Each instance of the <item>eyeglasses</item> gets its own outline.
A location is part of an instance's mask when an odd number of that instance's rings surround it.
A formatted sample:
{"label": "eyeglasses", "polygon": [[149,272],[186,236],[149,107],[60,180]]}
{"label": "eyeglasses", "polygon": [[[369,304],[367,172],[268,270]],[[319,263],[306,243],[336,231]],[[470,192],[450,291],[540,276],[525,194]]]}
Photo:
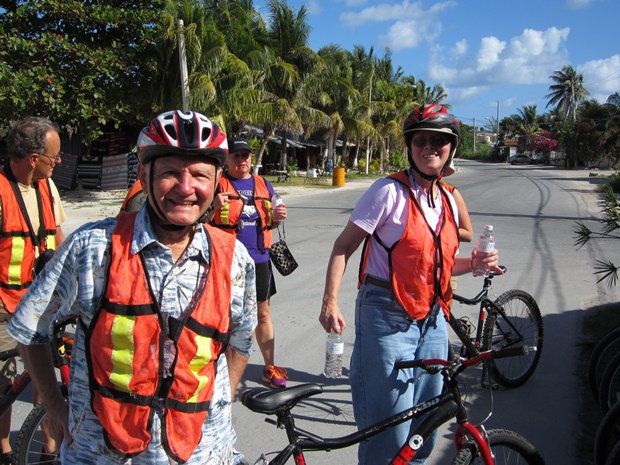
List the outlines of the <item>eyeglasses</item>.
{"label": "eyeglasses", "polygon": [[451,138],[447,136],[441,135],[433,135],[435,136],[427,137],[423,136],[415,137],[411,140],[413,145],[418,148],[422,148],[428,145],[439,148],[443,147],[451,142]]}
{"label": "eyeglasses", "polygon": [[40,154],[50,159],[55,163],[56,163],[64,156],[66,155],[61,152],[59,152],[58,155],[54,156],[53,157],[45,154]]}
{"label": "eyeglasses", "polygon": [[236,159],[242,159],[244,160],[249,158],[251,154],[252,153],[246,152],[237,152],[233,154],[230,154]]}

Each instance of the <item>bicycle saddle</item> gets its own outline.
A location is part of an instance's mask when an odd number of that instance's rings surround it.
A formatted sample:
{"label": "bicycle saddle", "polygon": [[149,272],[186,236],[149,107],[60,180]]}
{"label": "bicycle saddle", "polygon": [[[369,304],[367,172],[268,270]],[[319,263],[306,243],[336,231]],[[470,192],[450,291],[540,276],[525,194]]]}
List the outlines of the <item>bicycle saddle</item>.
{"label": "bicycle saddle", "polygon": [[267,414],[275,414],[280,407],[287,405],[291,408],[300,400],[323,392],[323,388],[319,384],[308,383],[278,390],[259,388],[248,390],[243,393],[241,398],[243,405],[255,412]]}

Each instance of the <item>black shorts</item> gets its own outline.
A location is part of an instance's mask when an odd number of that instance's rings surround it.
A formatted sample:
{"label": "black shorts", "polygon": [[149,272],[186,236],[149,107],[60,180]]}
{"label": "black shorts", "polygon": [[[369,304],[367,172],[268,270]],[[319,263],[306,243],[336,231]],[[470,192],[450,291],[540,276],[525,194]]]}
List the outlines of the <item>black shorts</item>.
{"label": "black shorts", "polygon": [[263,301],[267,300],[272,296],[276,294],[276,289],[275,282],[270,259],[267,262],[255,264],[256,274],[256,291],[257,301]]}

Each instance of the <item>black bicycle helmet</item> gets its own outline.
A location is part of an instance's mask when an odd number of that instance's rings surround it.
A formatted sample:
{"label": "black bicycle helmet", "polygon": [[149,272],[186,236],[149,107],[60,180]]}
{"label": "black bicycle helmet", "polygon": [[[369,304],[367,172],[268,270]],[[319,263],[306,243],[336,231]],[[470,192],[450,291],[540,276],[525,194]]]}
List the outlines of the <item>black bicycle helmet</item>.
{"label": "black bicycle helmet", "polygon": [[454,141],[451,146],[452,150],[442,172],[442,176],[448,176],[454,173],[452,162],[455,153],[457,149],[460,138],[460,124],[456,117],[448,112],[447,108],[439,104],[428,104],[414,109],[403,124],[403,133],[407,146],[409,161],[413,169],[426,178],[435,179],[436,177],[426,175],[418,171],[413,161],[411,154],[411,139],[416,131],[432,131],[446,133],[454,137]]}

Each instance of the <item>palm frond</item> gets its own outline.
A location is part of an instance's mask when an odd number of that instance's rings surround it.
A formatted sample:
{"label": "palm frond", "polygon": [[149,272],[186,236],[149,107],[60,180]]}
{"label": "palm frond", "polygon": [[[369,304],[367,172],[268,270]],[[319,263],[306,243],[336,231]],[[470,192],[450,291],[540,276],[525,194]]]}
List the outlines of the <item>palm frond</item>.
{"label": "palm frond", "polygon": [[574,229],[574,233],[576,234],[574,245],[579,249],[585,245],[591,238],[593,233],[583,222],[576,222],[576,225]]}
{"label": "palm frond", "polygon": [[613,287],[617,284],[618,278],[618,272],[619,268],[610,261],[597,260],[597,265],[593,267],[596,270],[594,274],[597,275],[602,275],[597,281],[597,283],[607,280],[608,287]]}

